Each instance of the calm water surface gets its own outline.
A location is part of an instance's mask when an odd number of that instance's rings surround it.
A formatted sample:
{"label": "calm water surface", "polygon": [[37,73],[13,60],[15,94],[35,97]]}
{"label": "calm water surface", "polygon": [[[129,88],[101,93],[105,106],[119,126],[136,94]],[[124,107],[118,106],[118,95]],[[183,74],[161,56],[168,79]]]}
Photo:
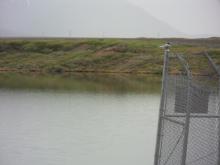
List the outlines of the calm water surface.
{"label": "calm water surface", "polygon": [[[131,77],[126,75],[121,77],[97,75],[71,76],[53,76],[49,77],[41,76],[27,76],[14,74],[10,75],[0,74],[0,162],[1,165],[86,165],[152,165],[154,153],[160,94],[160,80],[156,78],[146,78],[146,76]],[[59,85],[53,85],[59,82]]]}

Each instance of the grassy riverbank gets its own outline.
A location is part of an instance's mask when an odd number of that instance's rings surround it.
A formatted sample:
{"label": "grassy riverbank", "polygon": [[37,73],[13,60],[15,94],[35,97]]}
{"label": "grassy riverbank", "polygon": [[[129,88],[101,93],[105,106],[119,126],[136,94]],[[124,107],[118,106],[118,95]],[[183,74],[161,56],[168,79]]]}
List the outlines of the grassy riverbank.
{"label": "grassy riverbank", "polygon": [[[195,74],[199,69],[199,65],[203,66],[203,60],[199,60],[199,63],[192,58],[206,50],[209,52],[217,63],[220,64],[220,38],[211,38],[209,39],[198,39],[194,40],[176,39],[0,39],[0,71],[5,71],[40,72],[54,73],[71,72],[91,72],[122,73],[136,73],[161,74],[163,65],[163,51],[158,47],[168,41],[172,42],[174,46],[172,47],[173,52],[178,52],[183,53],[192,57],[190,61],[189,61],[195,69],[193,71]],[[172,70],[175,73],[178,68],[173,67]]]}

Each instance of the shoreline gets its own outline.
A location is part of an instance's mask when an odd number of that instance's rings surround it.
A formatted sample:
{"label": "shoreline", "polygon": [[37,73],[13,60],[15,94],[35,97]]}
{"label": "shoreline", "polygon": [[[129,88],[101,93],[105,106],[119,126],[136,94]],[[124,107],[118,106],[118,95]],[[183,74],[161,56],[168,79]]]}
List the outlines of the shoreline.
{"label": "shoreline", "polygon": [[[28,70],[10,69],[0,69],[0,74],[3,73],[20,73],[25,74],[25,73],[29,74],[31,73],[38,74],[55,75],[70,74],[80,74],[78,73],[87,74],[105,74],[118,75],[122,74],[133,75],[140,75],[153,76],[157,76],[161,77],[162,75],[162,74],[150,72],[141,72],[117,71],[103,71],[85,70],[77,70],[71,71],[53,72],[49,72],[42,70]],[[192,72],[192,76],[197,76],[204,77],[208,76],[207,74],[193,73]],[[173,75],[179,75],[179,73],[175,72],[174,72],[170,74],[172,74]]]}

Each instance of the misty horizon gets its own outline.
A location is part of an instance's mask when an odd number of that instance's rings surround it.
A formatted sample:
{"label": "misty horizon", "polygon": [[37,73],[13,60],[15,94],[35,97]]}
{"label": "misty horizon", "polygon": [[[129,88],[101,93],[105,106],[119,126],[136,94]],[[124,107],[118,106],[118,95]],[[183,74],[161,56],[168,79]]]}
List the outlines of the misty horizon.
{"label": "misty horizon", "polygon": [[[169,0],[165,3],[160,0],[153,1],[153,0],[146,1],[140,0],[90,0],[73,0],[75,1],[65,0],[62,1],[58,0],[22,0],[18,1],[12,0],[9,1],[3,0],[0,3],[0,37],[62,37],[85,38],[137,38],[141,37],[146,38],[167,38],[171,37],[180,38],[195,38],[220,37],[220,21],[218,21],[218,17],[220,14],[220,4],[218,0],[214,0],[211,2],[204,0],[197,6],[198,0],[195,0],[196,3],[186,0],[186,2],[181,2],[173,8],[171,4],[177,4],[176,0]],[[182,11],[187,10],[184,14],[181,10],[181,5],[187,7]]]}

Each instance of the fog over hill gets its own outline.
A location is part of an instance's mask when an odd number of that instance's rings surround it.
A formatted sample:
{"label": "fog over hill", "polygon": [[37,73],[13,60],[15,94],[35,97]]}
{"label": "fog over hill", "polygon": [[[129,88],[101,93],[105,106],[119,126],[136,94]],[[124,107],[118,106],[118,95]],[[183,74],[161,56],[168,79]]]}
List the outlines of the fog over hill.
{"label": "fog over hill", "polygon": [[17,1],[13,0],[0,0],[0,36],[28,36],[32,37],[37,36],[42,36],[49,37],[47,36],[60,37],[181,37],[183,34],[170,26],[168,24],[157,19],[151,15],[145,10],[134,5],[125,0],[58,0],[29,0],[24,1],[20,0]]}
{"label": "fog over hill", "polygon": [[176,0],[127,0],[145,10],[155,17],[161,20],[165,21],[171,26],[181,31],[189,36],[194,38],[201,37],[220,37],[220,23],[219,19],[220,13],[220,0],[182,0],[184,1]]}

